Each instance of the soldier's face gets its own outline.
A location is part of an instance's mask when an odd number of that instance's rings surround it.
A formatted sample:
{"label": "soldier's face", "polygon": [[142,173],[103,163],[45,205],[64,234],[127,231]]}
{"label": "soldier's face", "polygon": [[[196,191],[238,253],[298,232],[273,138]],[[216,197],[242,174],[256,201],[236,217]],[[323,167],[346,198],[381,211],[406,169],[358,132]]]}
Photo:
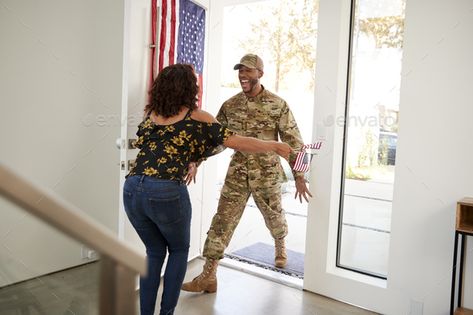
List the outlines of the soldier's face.
{"label": "soldier's face", "polygon": [[259,84],[259,79],[261,76],[261,72],[257,69],[255,69],[249,68],[245,66],[240,66],[238,75],[239,79],[243,92],[247,94],[251,94],[256,91],[258,90]]}

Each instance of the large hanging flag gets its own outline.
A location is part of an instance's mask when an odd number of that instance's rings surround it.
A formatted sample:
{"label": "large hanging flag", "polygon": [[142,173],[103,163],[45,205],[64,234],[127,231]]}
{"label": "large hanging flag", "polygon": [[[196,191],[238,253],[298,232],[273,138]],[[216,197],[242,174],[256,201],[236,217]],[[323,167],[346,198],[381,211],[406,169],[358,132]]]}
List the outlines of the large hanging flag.
{"label": "large hanging flag", "polygon": [[301,151],[297,153],[295,157],[293,167],[292,167],[294,171],[303,172],[307,172],[310,168],[310,163],[313,155],[317,155],[317,153],[307,153],[306,150],[309,149],[316,150],[320,150],[322,143],[321,141],[311,144],[307,144],[302,147]]}
{"label": "large hanging flag", "polygon": [[160,71],[166,66],[174,64],[176,59],[175,53],[176,35],[176,27],[178,24],[179,0],[160,0],[160,15],[159,38],[158,63],[158,71]]}
{"label": "large hanging flag", "polygon": [[149,75],[150,73],[148,86],[150,90],[151,88],[154,80],[156,76],[156,43],[157,35],[156,31],[157,25],[156,26],[157,20],[157,11],[158,9],[157,4],[157,0],[151,0],[151,28],[150,37],[151,35],[150,42],[150,68]]}
{"label": "large hanging flag", "polygon": [[205,45],[205,9],[196,4],[190,0],[161,0],[161,17],[158,60],[158,71],[160,71],[165,67],[177,63],[187,63],[193,65],[198,76],[200,89],[199,98],[199,107],[201,107],[203,86],[204,49]]}

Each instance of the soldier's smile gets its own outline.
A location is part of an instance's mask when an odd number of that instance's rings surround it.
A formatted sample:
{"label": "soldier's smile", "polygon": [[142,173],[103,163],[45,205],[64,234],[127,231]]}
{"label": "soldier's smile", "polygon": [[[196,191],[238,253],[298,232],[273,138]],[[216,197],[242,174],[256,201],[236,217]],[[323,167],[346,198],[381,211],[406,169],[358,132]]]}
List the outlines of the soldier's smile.
{"label": "soldier's smile", "polygon": [[249,84],[249,80],[245,79],[246,80],[240,80],[240,82],[241,86],[244,91],[249,89],[250,85]]}

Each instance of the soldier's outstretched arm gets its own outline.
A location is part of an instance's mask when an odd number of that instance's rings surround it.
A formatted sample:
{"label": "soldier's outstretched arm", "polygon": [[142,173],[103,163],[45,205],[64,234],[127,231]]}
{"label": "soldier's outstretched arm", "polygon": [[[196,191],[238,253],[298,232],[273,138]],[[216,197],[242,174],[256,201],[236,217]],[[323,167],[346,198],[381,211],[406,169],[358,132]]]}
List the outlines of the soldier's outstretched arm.
{"label": "soldier's outstretched arm", "polygon": [[[288,143],[292,149],[299,152],[304,144],[298,127],[294,117],[288,105],[286,103],[283,109],[279,122],[279,135],[282,141]],[[295,184],[296,188],[295,198],[299,198],[299,199],[302,204],[302,197],[308,202],[308,197],[312,197],[312,195],[307,187],[303,172],[297,172],[293,170],[292,172],[295,180]]]}
{"label": "soldier's outstretched arm", "polygon": [[[288,105],[284,101],[284,103],[278,123],[278,131],[281,141],[287,143],[295,151],[300,151],[304,144],[298,127],[294,117]],[[297,172],[293,171],[294,178],[296,178],[304,175],[304,172]]]}

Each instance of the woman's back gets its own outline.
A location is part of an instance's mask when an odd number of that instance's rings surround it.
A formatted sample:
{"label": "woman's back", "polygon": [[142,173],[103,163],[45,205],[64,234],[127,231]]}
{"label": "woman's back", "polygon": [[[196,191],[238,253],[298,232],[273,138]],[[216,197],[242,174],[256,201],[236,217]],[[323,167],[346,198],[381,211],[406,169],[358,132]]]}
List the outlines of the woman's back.
{"label": "woman's back", "polygon": [[165,179],[182,181],[187,173],[189,163],[200,161],[223,150],[222,144],[233,133],[216,122],[211,115],[203,111],[197,110],[188,110],[184,115],[181,110],[180,114],[168,118],[152,115],[148,115],[143,122],[139,125],[137,134],[138,138],[135,144],[140,150],[137,156],[136,165],[127,176],[138,175],[145,175]]}

